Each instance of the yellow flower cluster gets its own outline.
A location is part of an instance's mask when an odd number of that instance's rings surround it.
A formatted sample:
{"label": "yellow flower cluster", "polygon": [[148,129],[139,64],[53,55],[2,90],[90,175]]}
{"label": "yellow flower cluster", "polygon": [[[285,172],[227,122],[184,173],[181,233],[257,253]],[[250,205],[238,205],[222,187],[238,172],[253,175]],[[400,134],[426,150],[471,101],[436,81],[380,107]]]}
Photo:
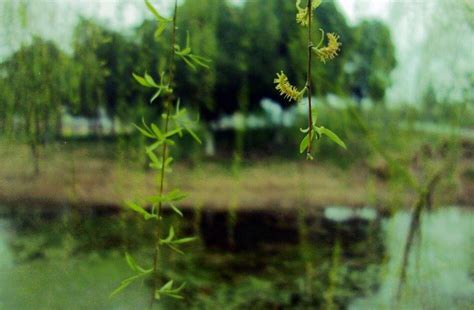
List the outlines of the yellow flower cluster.
{"label": "yellow flower cluster", "polygon": [[288,79],[288,78],[282,70],[280,73],[277,73],[277,78],[274,79],[274,83],[276,84],[276,88],[284,98],[289,100],[290,101],[298,101],[301,97],[303,93],[303,91],[300,92],[295,86],[291,85]]}
{"label": "yellow flower cluster", "polygon": [[[298,0],[296,4],[297,11],[296,19],[297,23],[303,26],[307,27],[309,24],[309,13],[307,5],[303,8],[300,7],[301,0]],[[313,10],[317,8],[321,3],[321,0],[313,0],[311,5]]]}
{"label": "yellow flower cluster", "polygon": [[328,33],[327,36],[328,40],[328,44],[326,46],[319,48],[313,48],[313,51],[319,56],[320,60],[324,63],[326,63],[326,61],[334,59],[338,54],[339,51],[342,44],[339,41],[339,37],[337,34],[333,33]]}

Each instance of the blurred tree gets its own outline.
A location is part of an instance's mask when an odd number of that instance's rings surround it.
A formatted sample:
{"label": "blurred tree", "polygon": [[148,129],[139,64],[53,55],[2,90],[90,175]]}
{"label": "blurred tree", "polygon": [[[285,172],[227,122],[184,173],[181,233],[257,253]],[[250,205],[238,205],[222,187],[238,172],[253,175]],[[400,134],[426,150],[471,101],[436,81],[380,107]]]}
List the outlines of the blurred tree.
{"label": "blurred tree", "polygon": [[20,120],[19,126],[22,130],[31,148],[34,159],[34,169],[35,175],[39,175],[39,143],[44,143],[58,133],[60,126],[62,103],[69,101],[69,77],[65,74],[71,63],[67,56],[62,53],[52,42],[35,37],[30,45],[22,47],[1,64],[1,71],[7,76],[2,80],[6,82],[3,87],[7,87],[13,95],[9,97],[8,107],[14,106],[13,114]]}
{"label": "blurred tree", "polygon": [[78,91],[76,101],[72,104],[71,109],[73,113],[88,116],[96,116],[98,108],[105,98],[104,92],[107,73],[105,66],[106,61],[100,58],[98,52],[100,46],[106,43],[106,35],[103,27],[89,19],[81,18],[73,33],[73,57],[76,64],[76,73],[78,80]]}
{"label": "blurred tree", "polygon": [[350,61],[345,66],[346,71],[349,75],[349,86],[353,96],[359,99],[365,97],[369,97],[377,102],[385,98],[385,91],[390,84],[390,74],[396,65],[395,52],[389,29],[384,23],[376,20],[367,20],[360,23],[355,29],[355,40],[354,45],[351,51]]}
{"label": "blurred tree", "polygon": [[212,63],[217,77],[214,92],[214,101],[215,106],[212,112],[212,117],[215,118],[220,114],[224,113],[226,114],[231,113],[239,109],[239,95],[243,89],[244,81],[244,73],[246,69],[245,58],[245,50],[249,43],[244,41],[243,34],[243,28],[242,13],[240,8],[225,1],[221,1],[216,8],[218,12],[216,31],[218,49],[218,53],[213,59],[215,63]]}
{"label": "blurred tree", "polygon": [[[352,51],[352,47],[354,44],[354,29],[349,26],[344,15],[333,1],[323,1],[321,5],[315,12],[315,29],[319,28],[324,29],[328,32],[334,32],[338,34],[342,43],[342,48],[338,57],[332,61],[325,64],[314,66],[313,73],[315,95],[321,96],[330,93],[347,96],[347,92],[348,76],[344,73],[344,68]],[[316,44],[321,37],[321,33],[318,33],[313,43]]]}
{"label": "blurred tree", "polygon": [[[100,32],[104,39],[102,43],[97,46],[96,53],[97,59],[101,62],[103,70],[103,102],[101,102],[104,106],[109,116],[113,118],[117,117],[121,119],[128,118],[130,112],[135,108],[134,105],[137,101],[137,91],[135,87],[131,87],[133,83],[132,76],[134,65],[137,61],[138,49],[135,43],[130,41],[121,33],[103,28],[101,28]],[[113,122],[113,129],[115,132],[115,122]]]}
{"label": "blurred tree", "polygon": [[246,2],[243,8],[242,17],[241,21],[244,33],[243,37],[245,52],[245,63],[246,77],[248,85],[249,100],[251,109],[253,104],[257,105],[262,98],[267,97],[278,99],[278,94],[274,91],[273,79],[269,72],[276,72],[281,66],[282,59],[280,53],[280,28],[279,21],[275,13],[279,8],[276,1],[256,0]]}
{"label": "blurred tree", "polygon": [[[200,1],[186,1],[180,8],[180,20],[178,27],[183,30],[178,38],[178,44],[184,47],[186,40],[186,31],[189,31],[192,39],[191,45],[196,53],[214,60],[218,53],[217,24],[221,8],[226,5],[224,0],[202,0]],[[197,110],[200,110],[205,118],[209,118],[209,111],[215,109],[214,100],[214,91],[216,83],[216,74],[215,63],[211,63],[208,70],[191,71],[184,62],[178,62],[176,78],[176,89],[177,93],[183,94],[182,98],[185,103],[192,106]]]}
{"label": "blurred tree", "polygon": [[13,131],[15,106],[14,103],[14,95],[7,80],[5,71],[0,69],[0,126],[0,130],[3,134],[7,134]]}

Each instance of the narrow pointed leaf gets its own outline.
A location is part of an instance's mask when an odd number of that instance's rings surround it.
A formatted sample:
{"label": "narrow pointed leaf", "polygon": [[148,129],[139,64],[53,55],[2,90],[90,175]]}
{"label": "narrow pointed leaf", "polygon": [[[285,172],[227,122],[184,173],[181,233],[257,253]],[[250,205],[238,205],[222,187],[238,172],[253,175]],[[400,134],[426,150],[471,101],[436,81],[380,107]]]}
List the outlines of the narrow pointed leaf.
{"label": "narrow pointed leaf", "polygon": [[149,88],[153,86],[149,84],[144,78],[139,76],[134,73],[132,73],[133,76],[137,82],[141,85],[145,87],[148,87]]}
{"label": "narrow pointed leaf", "polygon": [[185,128],[192,137],[200,144],[202,143],[202,142],[195,132],[188,126],[184,125],[186,126],[184,126]]}
{"label": "narrow pointed leaf", "polygon": [[170,206],[172,210],[182,217],[183,217],[183,213],[172,203],[169,203]]}
{"label": "narrow pointed leaf", "polygon": [[129,267],[134,271],[139,271],[138,267],[135,261],[131,255],[129,255],[126,251],[125,255],[126,257],[126,261]]}
{"label": "narrow pointed leaf", "polygon": [[173,241],[173,244],[182,244],[192,242],[196,240],[198,238],[196,237],[188,237],[179,239]]}
{"label": "narrow pointed leaf", "polygon": [[160,95],[162,91],[162,90],[160,87],[151,99],[150,98],[150,103],[153,103]]}
{"label": "narrow pointed leaf", "polygon": [[340,146],[345,149],[347,149],[346,145],[345,144],[335,133],[328,129],[324,127],[320,127],[320,133],[327,136],[329,138],[334,142]]}
{"label": "narrow pointed leaf", "polygon": [[159,86],[154,80],[152,76],[151,76],[147,73],[145,73],[145,76],[144,76],[147,83],[153,87],[158,88],[159,88]]}
{"label": "narrow pointed leaf", "polygon": [[135,124],[132,125],[139,130],[142,134],[143,135],[149,138],[155,138],[155,136],[151,133],[142,128]]}
{"label": "narrow pointed leaf", "polygon": [[308,148],[309,142],[309,134],[310,133],[306,134],[304,138],[302,140],[300,144],[300,153],[302,153]]}

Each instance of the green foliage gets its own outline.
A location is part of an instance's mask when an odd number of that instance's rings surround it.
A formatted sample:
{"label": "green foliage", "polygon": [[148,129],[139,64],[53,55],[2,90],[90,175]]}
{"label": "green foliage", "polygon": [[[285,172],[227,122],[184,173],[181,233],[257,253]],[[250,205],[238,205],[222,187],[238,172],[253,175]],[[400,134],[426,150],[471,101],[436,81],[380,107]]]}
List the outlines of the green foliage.
{"label": "green foliage", "polygon": [[[73,31],[71,54],[61,53],[64,61],[69,64],[57,67],[65,77],[60,91],[56,86],[51,93],[51,98],[72,113],[95,118],[99,107],[104,108],[109,116],[124,123],[139,122],[143,115],[152,118],[163,114],[165,105],[147,105],[148,91],[153,88],[156,97],[150,97],[154,103],[161,96],[167,96],[163,92],[172,88],[188,108],[199,113],[206,122],[214,120],[225,114],[233,113],[245,105],[245,109],[250,112],[260,108],[260,99],[271,98],[286,108],[290,104],[277,95],[267,72],[278,72],[282,69],[293,83],[303,88],[306,82],[307,56],[304,47],[308,44],[306,30],[295,22],[295,16],[299,13],[294,1],[280,0],[269,1],[261,0],[246,1],[240,5],[224,0],[181,1],[179,6],[181,19],[177,21],[176,41],[171,45],[172,19],[152,8],[151,1],[145,1],[152,19],[146,20],[136,28],[120,32],[92,19],[81,18]],[[390,83],[389,77],[394,65],[394,52],[388,28],[383,23],[368,21],[351,28],[342,13],[333,2],[326,1],[314,9],[313,30],[321,28],[337,32],[344,47],[337,58],[324,65],[314,66],[311,74],[312,94],[319,97],[329,94],[348,96],[361,94],[379,100]],[[11,104],[0,107],[2,125],[11,127],[12,113],[21,114],[23,110],[12,112],[15,100],[23,95],[20,88],[6,86],[1,95]],[[133,71],[143,78],[147,71],[159,87],[140,87],[144,84],[131,83]],[[170,50],[174,49],[177,60],[172,86],[167,66]],[[1,73],[0,79],[8,86],[11,71]],[[315,32],[315,43],[320,41],[319,33]],[[53,54],[48,62],[57,64]],[[213,60],[211,67],[209,60],[199,55],[205,55]],[[300,8],[304,7],[307,1],[301,1]],[[192,41],[188,36],[188,31],[192,36]],[[203,68],[207,70],[192,70]]]}
{"label": "green foliage", "polygon": [[125,256],[126,261],[128,265],[132,271],[136,272],[136,274],[135,275],[121,281],[120,285],[110,294],[111,299],[113,297],[122,291],[137,280],[140,279],[147,277],[151,275],[152,275],[153,269],[145,269],[141,267],[137,264],[135,260],[130,254],[126,253]]}
{"label": "green foliage", "polygon": [[103,27],[88,19],[81,19],[74,30],[73,37],[73,43],[74,53],[73,58],[76,65],[75,70],[75,74],[77,82],[77,90],[75,98],[71,103],[71,110],[75,113],[90,116],[95,116],[100,103],[104,102],[105,96],[104,91],[107,73],[104,60],[98,54],[99,47],[106,42],[106,36]]}
{"label": "green foliage", "polygon": [[62,104],[71,99],[70,89],[74,81],[68,74],[71,68],[70,59],[51,42],[34,36],[31,45],[22,47],[10,56],[11,57],[0,65],[0,91],[3,87],[2,95],[4,103],[1,108],[2,118],[6,121],[5,126],[9,126],[6,130],[14,130],[18,141],[25,140],[30,146],[32,151],[35,174],[39,174],[39,145],[47,142],[60,133],[61,124]]}
{"label": "green foliage", "polygon": [[184,49],[180,49],[182,48],[177,44],[175,46],[175,52],[192,70],[196,71],[198,66],[204,67],[205,68],[209,68],[208,64],[210,60],[204,57],[193,54],[190,45],[190,39],[189,30],[187,33],[186,41],[186,45]]}
{"label": "green foliage", "polygon": [[389,28],[383,23],[375,20],[368,20],[360,23],[354,30],[354,43],[351,50],[350,59],[347,65],[347,69],[350,77],[349,83],[351,92],[358,97],[370,97],[375,101],[379,101],[383,99],[385,95],[385,91],[390,85],[390,72],[396,67],[395,50],[392,41]]}

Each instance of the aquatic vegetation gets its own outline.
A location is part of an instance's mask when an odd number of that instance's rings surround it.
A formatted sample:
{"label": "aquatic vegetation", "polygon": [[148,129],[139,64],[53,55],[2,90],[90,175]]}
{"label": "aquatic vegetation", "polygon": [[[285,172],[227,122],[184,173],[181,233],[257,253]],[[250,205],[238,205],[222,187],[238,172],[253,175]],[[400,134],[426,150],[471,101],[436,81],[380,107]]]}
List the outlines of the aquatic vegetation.
{"label": "aquatic vegetation", "polygon": [[[163,297],[170,297],[176,299],[183,299],[181,292],[186,283],[176,285],[174,280],[170,279],[165,283],[161,280],[163,276],[160,270],[162,251],[166,248],[180,254],[185,254],[179,246],[194,241],[194,237],[179,238],[175,229],[170,223],[164,228],[163,209],[166,205],[182,218],[183,214],[175,204],[185,198],[186,194],[179,189],[166,189],[165,183],[166,179],[166,174],[172,172],[171,167],[174,158],[170,156],[170,147],[176,144],[175,137],[182,137],[185,132],[190,134],[198,143],[202,142],[194,131],[197,121],[192,121],[187,110],[180,107],[180,101],[174,92],[175,59],[178,58],[185,62],[191,69],[195,70],[199,67],[208,68],[209,60],[203,57],[194,54],[190,46],[190,36],[188,31],[185,48],[181,49],[177,41],[177,25],[178,5],[176,0],[174,4],[174,13],[172,18],[164,18],[150,2],[145,1],[147,7],[157,20],[157,27],[154,38],[159,38],[167,28],[171,26],[170,59],[167,72],[161,72],[159,82],[146,72],[142,76],[134,73],[133,78],[144,87],[154,89],[154,94],[150,100],[150,104],[158,101],[163,104],[164,110],[162,116],[163,122],[159,124],[152,123],[148,124],[142,119],[142,125],[133,125],[141,134],[153,142],[144,148],[150,161],[150,167],[158,172],[158,193],[138,202],[130,201],[125,204],[129,209],[142,216],[144,220],[156,222],[153,263],[149,268],[141,267],[130,254],[126,253],[125,257],[128,265],[135,275],[123,280],[120,285],[111,295],[115,295],[138,279],[151,278],[152,282],[152,296],[150,305],[152,309],[155,302]],[[168,234],[165,238],[161,235],[163,230],[167,230]],[[151,210],[146,207],[151,205]]]}
{"label": "aquatic vegetation", "polygon": [[275,87],[286,100],[298,102],[306,92],[308,99],[308,127],[304,129],[300,129],[304,136],[300,144],[300,152],[302,153],[306,151],[307,159],[314,159],[311,154],[313,141],[320,139],[324,135],[345,149],[346,145],[334,132],[322,126],[317,126],[317,113],[316,109],[312,107],[312,94],[313,90],[312,75],[312,57],[314,53],[322,63],[332,60],[338,55],[342,44],[339,40],[339,36],[334,33],[327,33],[328,42],[326,46],[322,46],[325,36],[324,30],[320,29],[321,33],[321,40],[317,46],[313,46],[312,39],[312,25],[313,11],[321,5],[322,0],[308,0],[306,7],[301,7],[301,0],[296,0],[296,6],[297,10],[296,21],[298,24],[308,29],[307,36],[308,49],[307,64],[307,74],[306,85],[300,90],[295,86],[290,83],[288,77],[281,71],[274,80]]}

